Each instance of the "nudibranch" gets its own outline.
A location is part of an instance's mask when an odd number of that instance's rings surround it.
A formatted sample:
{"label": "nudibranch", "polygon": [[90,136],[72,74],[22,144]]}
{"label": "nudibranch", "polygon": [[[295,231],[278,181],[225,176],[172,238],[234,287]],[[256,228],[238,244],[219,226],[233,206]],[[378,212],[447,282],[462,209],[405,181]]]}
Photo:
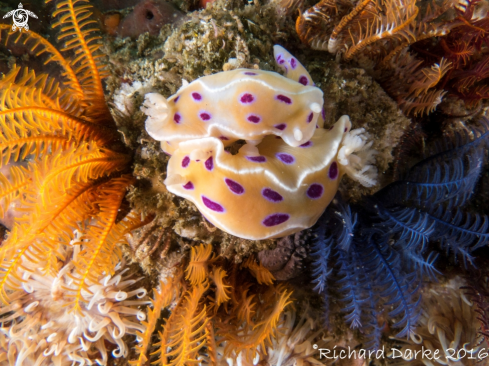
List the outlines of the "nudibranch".
{"label": "nudibranch", "polygon": [[[373,165],[373,154],[363,129],[352,130],[349,116],[343,116],[329,130],[323,129],[323,92],[316,87],[307,71],[293,56],[280,46],[274,46],[275,60],[286,76],[259,70],[240,69],[203,77],[182,87],[176,94],[167,99],[156,93],[147,94],[142,110],[147,114],[146,129],[151,136],[161,142],[162,149],[170,155],[165,183],[169,191],[193,202],[204,216],[217,227],[235,236],[255,240],[282,237],[313,226],[335,195],[342,175],[346,174],[366,186],[375,186],[376,171]],[[247,141],[234,156],[225,148],[239,140]]]}
{"label": "nudibranch", "polygon": [[312,80],[304,67],[283,48],[276,46],[276,61],[286,72],[286,77],[274,72],[258,70],[242,69],[222,72],[200,78],[189,84],[182,86],[177,93],[167,99],[157,93],[151,93],[146,95],[143,111],[147,114],[146,129],[152,138],[162,142],[162,149],[171,155],[177,149],[180,142],[208,137],[220,138],[226,146],[238,140],[245,140],[250,144],[257,145],[265,135],[278,135],[290,146],[297,147],[310,140],[317,126],[322,127],[323,92],[312,84]]}
{"label": "nudibranch", "polygon": [[[271,135],[265,137],[257,147],[259,155],[243,146],[235,156],[225,150],[222,140],[214,137],[209,137],[181,142],[168,163],[166,184],[168,191],[192,201],[209,221],[221,229],[236,236],[254,240],[286,236],[314,225],[336,193],[341,177],[345,173],[367,185],[375,184],[375,173],[371,165],[372,156],[362,129],[350,131],[351,125],[348,116],[343,116],[330,130],[318,129],[310,140],[297,147],[290,146],[281,139]],[[362,155],[366,150],[370,152]]]}

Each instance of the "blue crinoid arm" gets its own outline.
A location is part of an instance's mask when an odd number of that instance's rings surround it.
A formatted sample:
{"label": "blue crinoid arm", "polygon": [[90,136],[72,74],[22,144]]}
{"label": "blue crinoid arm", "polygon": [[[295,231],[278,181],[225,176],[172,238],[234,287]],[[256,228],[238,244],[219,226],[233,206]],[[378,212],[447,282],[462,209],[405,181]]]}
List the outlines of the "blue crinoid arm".
{"label": "blue crinoid arm", "polygon": [[[396,337],[408,337],[413,334],[420,314],[420,283],[423,278],[428,277],[435,281],[439,273],[434,265],[439,253],[429,251],[429,247],[437,242],[445,251],[463,258],[464,263],[472,262],[473,251],[489,243],[489,217],[465,212],[464,206],[471,198],[485,162],[489,140],[489,121],[485,119],[481,122],[482,127],[455,135],[438,148],[435,154],[414,165],[401,180],[392,183],[355,206],[353,211],[338,195],[327,209],[315,228],[316,238],[313,248],[313,272],[315,287],[324,297],[326,305],[329,309],[329,287],[339,291],[345,322],[365,335],[366,340],[365,347],[371,349],[379,348],[382,327],[379,323],[379,318],[388,318],[399,331]],[[387,316],[379,313],[383,308],[389,309]]]}
{"label": "blue crinoid arm", "polygon": [[332,273],[332,268],[329,263],[333,248],[339,248],[347,253],[354,235],[355,226],[357,222],[357,214],[352,215],[350,207],[344,203],[339,194],[338,194],[331,205],[327,209],[320,219],[319,219],[314,231],[316,238],[312,247],[311,254],[314,259],[314,265],[313,275],[315,278],[314,283],[316,283],[315,290],[321,293],[325,290],[328,278]]}
{"label": "blue crinoid arm", "polygon": [[311,255],[314,259],[313,266],[313,271],[312,273],[315,279],[313,281],[316,285],[314,289],[320,293],[326,293],[327,281],[332,273],[333,269],[330,265],[330,259],[334,242],[334,238],[329,234],[328,225],[331,221],[329,217],[329,213],[327,210],[319,220],[314,232],[316,233],[316,238],[313,243],[311,250]]}
{"label": "blue crinoid arm", "polygon": [[480,121],[480,127],[463,131],[443,140],[443,145],[438,146],[435,154],[419,162],[408,171],[403,179],[390,184],[375,194],[386,206],[398,204],[417,207],[421,209],[430,208],[440,204],[444,204],[450,207],[461,207],[465,205],[472,195],[487,156],[487,147],[489,143],[489,120],[485,118]]}
{"label": "blue crinoid arm", "polygon": [[418,293],[420,282],[415,272],[408,273],[403,270],[400,253],[390,246],[388,242],[390,237],[375,229],[372,230],[366,237],[361,255],[367,272],[371,281],[378,292],[378,296],[383,299],[383,305],[394,308],[388,313],[389,317],[395,319],[394,327],[402,328],[396,337],[408,337],[414,332],[417,321],[420,315],[419,309],[419,305],[421,297]]}
{"label": "blue crinoid arm", "polygon": [[479,248],[489,243],[489,218],[485,215],[466,213],[459,209],[452,209],[441,206],[432,209],[429,215],[429,219],[433,221],[434,225],[433,239],[440,241],[442,247],[448,252],[452,252],[457,257],[461,255],[466,267],[468,262],[472,263],[472,257],[470,253]]}
{"label": "blue crinoid arm", "polygon": [[385,324],[379,322],[380,313],[377,309],[379,304],[379,298],[375,288],[375,283],[371,279],[363,262],[361,252],[364,243],[361,237],[357,237],[352,246],[351,255],[355,265],[356,276],[360,283],[361,288],[363,289],[362,308],[361,320],[362,324],[362,331],[366,339],[364,347],[365,349],[374,350],[380,349],[381,345],[382,330]]}
{"label": "blue crinoid arm", "polygon": [[365,280],[361,277],[361,273],[357,270],[361,263],[357,263],[356,257],[351,255],[343,250],[339,249],[336,254],[337,263],[339,267],[338,275],[340,279],[336,283],[341,294],[341,301],[345,306],[341,309],[345,314],[345,322],[350,325],[353,329],[362,327],[362,310],[365,299],[364,289],[363,287]]}
{"label": "blue crinoid arm", "polygon": [[424,275],[428,275],[432,280],[437,281],[436,275],[440,272],[433,266],[438,256],[432,251],[425,260],[424,253],[428,243],[434,232],[435,223],[427,213],[415,208],[394,206],[387,208],[378,201],[374,206],[381,221],[374,225],[386,235],[390,235],[394,239],[393,246],[400,254],[402,258],[403,267],[407,270],[416,270],[421,279]]}
{"label": "blue crinoid arm", "polygon": [[434,263],[435,255],[431,254],[424,260],[423,251],[429,241],[440,241],[442,248],[458,257],[462,257],[465,265],[473,260],[471,252],[489,243],[489,220],[487,216],[465,212],[463,208],[472,196],[484,163],[487,157],[487,148],[489,144],[489,120],[483,118],[481,127],[455,134],[452,138],[444,140],[444,145],[437,148],[438,152],[415,165],[411,168],[404,179],[393,183],[376,193],[372,199],[378,215],[382,220],[383,230],[395,235],[395,246],[402,251],[406,262],[421,270],[421,274],[435,275]]}

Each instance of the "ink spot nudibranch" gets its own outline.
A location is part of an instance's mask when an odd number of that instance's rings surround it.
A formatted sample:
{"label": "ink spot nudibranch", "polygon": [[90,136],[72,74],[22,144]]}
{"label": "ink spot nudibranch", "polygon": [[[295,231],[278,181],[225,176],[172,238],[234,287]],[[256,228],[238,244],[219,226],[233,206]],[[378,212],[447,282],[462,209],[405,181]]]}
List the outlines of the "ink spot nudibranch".
{"label": "ink spot nudibranch", "polygon": [[324,189],[322,185],[314,183],[315,184],[311,184],[309,188],[307,190],[307,195],[309,198],[316,199],[320,198],[322,196]]}
{"label": "ink spot nudibranch", "polygon": [[176,123],[179,124],[181,120],[181,116],[180,113],[175,113],[173,118]]}
{"label": "ink spot nudibranch", "polygon": [[336,162],[333,162],[330,167],[328,173],[328,175],[331,180],[335,180],[338,176],[338,166]]}
{"label": "ink spot nudibranch", "polygon": [[267,216],[263,221],[263,225],[267,226],[265,227],[270,227],[274,226],[279,225],[289,220],[290,216],[289,214],[283,213],[278,213]]}
{"label": "ink spot nudibranch", "polygon": [[[322,125],[321,111],[323,106],[323,92],[309,82],[310,76],[300,63],[284,50],[281,60],[291,69],[291,74],[286,77],[274,72],[242,69],[233,70],[202,77],[181,87],[176,94],[167,99],[158,93],[147,93],[142,110],[147,114],[146,129],[151,137],[159,141],[169,141],[174,145],[162,144],[163,151],[172,154],[178,143],[191,139],[210,137],[218,137],[223,134],[229,138],[228,145],[238,140],[259,140],[269,134],[279,135],[289,146],[296,147],[308,141],[314,133],[316,124]],[[309,121],[311,126],[305,125],[303,121]],[[287,125],[287,128],[277,128],[277,126]],[[291,61],[295,66],[294,71],[290,65]],[[300,134],[295,133],[296,129],[300,130]],[[170,119],[175,123],[167,123]],[[201,122],[207,123],[204,127]],[[298,71],[300,75],[295,76]]]}
{"label": "ink spot nudibranch", "polygon": [[298,78],[300,79],[297,81],[303,85],[308,85],[309,83],[309,81],[307,77],[308,76],[302,75]]}
{"label": "ink spot nudibranch", "polygon": [[249,93],[245,93],[239,98],[240,102],[244,104],[248,104],[252,103],[255,99],[253,95]]}
{"label": "ink spot nudibranch", "polygon": [[256,123],[254,124],[261,122],[261,117],[257,115],[253,114],[249,114],[251,115],[248,115],[246,119],[248,119],[246,120],[252,123]]}
{"label": "ink spot nudibranch", "polygon": [[206,168],[208,171],[212,171],[214,166],[213,162],[213,158],[212,156],[210,157],[206,160],[204,164]]}
{"label": "ink spot nudibranch", "polygon": [[189,163],[190,163],[190,159],[189,156],[185,156],[182,160],[182,162],[181,166],[184,168],[188,167]]}
{"label": "ink spot nudibranch", "polygon": [[266,157],[262,156],[246,156],[246,159],[250,161],[258,163],[263,163],[267,161]]}
{"label": "ink spot nudibranch", "polygon": [[[223,231],[242,238],[254,240],[282,237],[313,226],[336,194],[341,177],[345,174],[367,186],[374,186],[376,173],[373,163],[373,155],[363,129],[352,130],[348,116],[342,116],[331,130],[323,129],[323,94],[315,85],[303,65],[280,46],[274,46],[276,63],[286,72],[286,77],[268,71],[239,69],[202,77],[191,83],[187,83],[173,96],[167,99],[156,93],[147,94],[143,109],[147,115],[146,128],[150,136],[161,142],[162,149],[170,155],[165,183],[168,191],[194,203],[205,218]],[[237,153],[232,154],[224,148],[239,140],[245,141]]]}
{"label": "ink spot nudibranch", "polygon": [[236,194],[240,195],[244,193],[244,189],[242,185],[231,179],[227,178],[226,177],[225,182],[231,191]]}
{"label": "ink spot nudibranch", "polygon": [[311,112],[308,117],[307,119],[307,123],[310,123],[313,119],[313,113]]}
{"label": "ink spot nudibranch", "polygon": [[216,202],[211,200],[208,198],[204,196],[202,196],[202,201],[206,207],[207,207],[211,210],[217,212],[223,212],[225,211],[223,207],[223,206]]}
{"label": "ink spot nudibranch", "polygon": [[264,198],[271,202],[279,202],[283,200],[283,197],[277,192],[269,188],[265,188],[262,190],[262,194]]}
{"label": "ink spot nudibranch", "polygon": [[295,158],[292,155],[284,153],[279,153],[276,155],[279,160],[286,164],[292,164],[295,162]]}
{"label": "ink spot nudibranch", "polygon": [[207,121],[211,119],[211,115],[209,113],[205,112],[201,112],[200,115],[199,115],[202,121]]}
{"label": "ink spot nudibranch", "polygon": [[282,131],[283,130],[286,128],[286,124],[282,123],[283,124],[278,124],[274,126],[275,128]]}
{"label": "ink spot nudibranch", "polygon": [[201,101],[202,99],[202,95],[200,93],[194,92],[191,94],[194,101]]}
{"label": "ink spot nudibranch", "polygon": [[276,99],[284,103],[289,105],[292,104],[292,99],[284,95],[279,94],[279,95],[276,96]]}
{"label": "ink spot nudibranch", "polygon": [[[211,137],[181,142],[173,157],[169,161],[166,184],[169,191],[193,202],[207,219],[221,229],[233,235],[248,239],[256,240],[284,236],[312,226],[317,220],[336,193],[342,175],[346,173],[352,176],[362,174],[360,156],[355,156],[355,165],[350,166],[340,163],[340,158],[349,161],[348,154],[354,154],[353,150],[365,147],[356,140],[350,145],[345,143],[348,139],[362,138],[361,134],[350,136],[353,132],[344,133],[344,127],[350,124],[348,117],[343,117],[336,123],[340,126],[330,131],[321,128],[317,130],[309,142],[304,143],[305,147],[290,147],[281,139],[276,139],[274,135],[268,135],[262,141],[252,148],[243,148],[235,155],[226,153],[223,141],[215,137]],[[203,157],[204,164],[190,164],[186,167],[182,167],[182,161],[189,156]],[[186,182],[192,182],[194,188],[190,190],[183,187]],[[251,154],[256,147],[258,155]],[[210,170],[208,162],[213,162]]]}
{"label": "ink spot nudibranch", "polygon": [[309,141],[301,145],[300,146],[300,147],[305,148],[312,146],[312,143],[313,142]]}

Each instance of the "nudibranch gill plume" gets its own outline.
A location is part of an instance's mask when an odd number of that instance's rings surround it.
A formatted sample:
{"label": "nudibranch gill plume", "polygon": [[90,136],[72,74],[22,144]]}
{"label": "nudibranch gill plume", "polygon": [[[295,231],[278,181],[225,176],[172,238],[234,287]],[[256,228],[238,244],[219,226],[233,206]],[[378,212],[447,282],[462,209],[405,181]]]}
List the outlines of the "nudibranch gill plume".
{"label": "nudibranch gill plume", "polygon": [[[171,154],[165,183],[169,191],[193,202],[207,219],[222,230],[242,238],[256,240],[286,236],[314,225],[336,193],[341,177],[345,173],[367,186],[375,185],[376,170],[372,165],[375,156],[362,129],[352,130],[349,116],[342,116],[335,125],[327,130],[322,128],[323,120],[322,115],[323,95],[320,89],[312,85],[312,80],[304,67],[283,48],[275,45],[275,59],[288,78],[275,73],[256,70],[240,69],[203,77],[183,87],[167,100],[158,94],[147,94],[143,110],[148,116],[146,128],[151,136],[161,141],[164,151]],[[239,140],[247,140],[234,156],[225,147]],[[250,115],[257,119],[249,121]]]}

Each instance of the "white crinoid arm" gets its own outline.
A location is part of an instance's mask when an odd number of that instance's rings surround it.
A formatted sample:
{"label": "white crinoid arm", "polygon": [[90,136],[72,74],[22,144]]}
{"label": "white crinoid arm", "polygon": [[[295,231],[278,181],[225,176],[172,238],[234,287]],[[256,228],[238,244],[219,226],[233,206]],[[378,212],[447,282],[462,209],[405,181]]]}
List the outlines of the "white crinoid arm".
{"label": "white crinoid arm", "polygon": [[143,105],[141,109],[148,117],[146,121],[146,129],[149,135],[156,140],[161,141],[165,139],[164,127],[167,123],[169,119],[169,107],[167,99],[158,93],[149,93],[145,95],[145,99]]}
{"label": "white crinoid arm", "polygon": [[342,141],[341,146],[338,152],[338,161],[342,168],[349,177],[359,182],[366,187],[371,187],[377,184],[377,170],[374,164],[376,151],[371,148],[373,142],[368,140],[364,128],[358,128],[345,133]]}

